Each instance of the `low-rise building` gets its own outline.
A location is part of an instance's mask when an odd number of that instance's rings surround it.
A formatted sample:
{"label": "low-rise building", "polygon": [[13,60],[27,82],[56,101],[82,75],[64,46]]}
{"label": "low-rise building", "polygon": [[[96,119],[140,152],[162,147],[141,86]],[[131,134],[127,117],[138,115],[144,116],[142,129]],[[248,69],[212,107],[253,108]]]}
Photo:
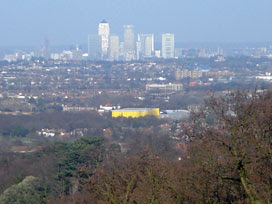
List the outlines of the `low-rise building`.
{"label": "low-rise building", "polygon": [[203,71],[201,70],[196,69],[194,70],[183,69],[179,69],[175,71],[174,76],[175,74],[175,79],[178,80],[185,78],[201,78],[203,75]]}
{"label": "low-rise building", "polygon": [[160,109],[158,108],[125,108],[127,109],[113,110],[112,111],[112,117],[115,118],[119,117],[132,118],[138,118],[148,116],[154,116],[158,118],[160,117]]}
{"label": "low-rise building", "polygon": [[183,85],[181,84],[174,84],[170,83],[168,84],[147,84],[146,87],[146,91],[181,91],[183,89]]}

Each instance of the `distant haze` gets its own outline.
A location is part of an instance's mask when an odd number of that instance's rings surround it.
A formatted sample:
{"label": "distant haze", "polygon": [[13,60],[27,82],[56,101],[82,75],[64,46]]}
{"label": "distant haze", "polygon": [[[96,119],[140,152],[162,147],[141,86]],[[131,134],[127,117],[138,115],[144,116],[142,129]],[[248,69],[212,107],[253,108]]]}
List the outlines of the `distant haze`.
{"label": "distant haze", "polygon": [[102,19],[106,19],[110,24],[112,33],[119,34],[122,38],[124,24],[134,24],[136,32],[143,33],[155,33],[155,41],[160,41],[161,34],[165,32],[173,32],[176,36],[176,41],[183,42],[257,42],[272,41],[272,0],[2,0],[0,8],[0,20],[1,24],[0,41],[0,47],[9,46],[38,46],[42,44],[45,37],[49,39],[52,45],[59,45],[79,43],[87,43],[87,34],[97,33],[97,25]]}

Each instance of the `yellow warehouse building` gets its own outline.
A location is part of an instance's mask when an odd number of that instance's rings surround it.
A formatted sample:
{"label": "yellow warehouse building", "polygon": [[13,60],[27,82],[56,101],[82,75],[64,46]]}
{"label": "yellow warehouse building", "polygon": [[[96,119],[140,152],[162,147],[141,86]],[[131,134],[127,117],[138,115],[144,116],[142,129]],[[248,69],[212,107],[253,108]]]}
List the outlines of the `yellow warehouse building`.
{"label": "yellow warehouse building", "polygon": [[160,109],[158,108],[125,108],[127,109],[113,110],[112,113],[112,117],[115,118],[119,117],[132,118],[138,118],[148,116],[154,116],[158,118],[160,117]]}

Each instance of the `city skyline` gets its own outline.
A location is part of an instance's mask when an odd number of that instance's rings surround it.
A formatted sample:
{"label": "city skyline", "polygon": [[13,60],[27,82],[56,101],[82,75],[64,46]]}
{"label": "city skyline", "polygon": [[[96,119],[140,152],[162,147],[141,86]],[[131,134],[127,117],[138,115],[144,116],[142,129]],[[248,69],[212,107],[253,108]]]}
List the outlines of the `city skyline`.
{"label": "city skyline", "polygon": [[117,35],[110,32],[112,28],[110,23],[104,19],[97,25],[97,29],[96,33],[87,34],[87,49],[77,43],[67,49],[62,49],[58,51],[54,50],[50,47],[50,42],[46,37],[44,40],[44,44],[38,49],[32,49],[28,51],[24,51],[19,49],[8,52],[2,50],[4,54],[0,58],[10,62],[20,60],[29,60],[33,57],[41,57],[45,59],[62,60],[80,60],[103,61],[134,61],[164,59],[173,59],[197,57],[203,58],[218,57],[217,61],[224,61],[226,56],[237,55],[250,55],[271,57],[271,53],[272,45],[245,47],[227,47],[217,44],[216,46],[203,48],[199,47],[195,48],[189,48],[189,49],[179,45],[177,46],[175,33],[169,33],[171,32],[164,33],[158,38],[157,42],[160,41],[160,48],[157,43],[155,47],[155,38],[153,33],[140,33],[135,29],[134,25],[128,24],[123,26],[123,35]]}
{"label": "city skyline", "polygon": [[[97,34],[88,34],[88,59],[93,60],[102,60],[117,61],[120,59],[126,61],[148,59],[155,57],[160,58],[169,59],[177,57],[175,54],[175,35],[172,33],[166,33],[162,34],[161,38],[162,38],[161,50],[155,50],[154,35],[153,33],[149,34],[137,33],[133,25],[123,25],[123,36],[119,36],[111,33],[111,24],[104,19],[98,24],[98,29]],[[71,53],[73,59],[73,50]],[[123,41],[119,42],[121,38]]]}
{"label": "city skyline", "polygon": [[[177,43],[175,33],[167,32],[156,38],[153,33],[140,33],[135,29],[134,25],[129,24],[123,25],[123,35],[118,35],[111,33],[112,28],[110,23],[104,19],[98,23],[96,32],[87,35],[87,48],[83,45],[76,43],[68,48],[63,48],[58,51],[52,49],[49,39],[45,38],[42,46],[37,49],[32,49],[28,51],[24,51],[19,49],[8,52],[3,51],[2,57],[1,58],[9,62],[20,60],[29,60],[33,57],[41,57],[45,59],[62,60],[80,60],[103,61],[134,61],[164,59],[173,59],[198,57],[203,58],[218,57],[217,61],[224,61],[226,56],[237,55],[250,55],[271,57],[271,51],[272,45],[268,44],[256,47],[256,45],[252,47],[247,44],[241,47],[241,43],[237,48],[233,43],[231,47],[218,44],[213,44],[215,46],[186,48]],[[160,42],[160,46],[158,46],[158,42]],[[156,40],[156,47],[155,44],[155,38]]]}
{"label": "city skyline", "polygon": [[40,45],[45,37],[49,38],[52,45],[64,45],[74,43],[85,43],[86,37],[89,33],[94,33],[97,25],[101,19],[107,19],[113,26],[112,32],[120,36],[123,25],[130,24],[134,25],[140,33],[154,33],[155,36],[159,36],[163,33],[168,32],[175,33],[177,42],[259,42],[272,41],[272,29],[269,25],[272,18],[272,14],[270,11],[272,4],[271,0],[264,0],[260,2],[253,0],[247,0],[237,1],[233,0],[225,1],[208,0],[206,1],[196,0],[192,1],[184,0],[179,1],[175,0],[170,1],[162,0],[137,1],[133,0],[129,2],[118,0],[114,1],[104,0],[97,2],[91,2],[86,0],[70,1],[59,0],[59,1],[48,0],[39,2],[33,0],[14,2],[8,1],[2,2],[0,16],[2,20],[0,38],[0,46],[35,46]]}

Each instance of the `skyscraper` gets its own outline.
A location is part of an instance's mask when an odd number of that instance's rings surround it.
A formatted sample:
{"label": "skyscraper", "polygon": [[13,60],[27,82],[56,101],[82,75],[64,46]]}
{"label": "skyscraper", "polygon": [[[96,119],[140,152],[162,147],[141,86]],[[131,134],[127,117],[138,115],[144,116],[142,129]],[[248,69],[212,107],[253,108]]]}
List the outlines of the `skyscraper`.
{"label": "skyscraper", "polygon": [[139,34],[138,37],[138,43],[139,41],[141,45],[140,54],[141,57],[146,58],[152,57],[152,55],[154,51],[154,35],[152,34]]}
{"label": "skyscraper", "polygon": [[142,42],[138,41],[136,43],[136,58],[138,61],[141,57],[141,43]]}
{"label": "skyscraper", "polygon": [[48,38],[45,38],[44,40],[44,44],[41,50],[41,52],[40,56],[44,58],[49,58],[50,57],[49,46],[50,48],[50,43]]}
{"label": "skyscraper", "polygon": [[129,61],[135,59],[135,47],[134,26],[132,25],[125,25],[124,28],[124,48],[125,60]]}
{"label": "skyscraper", "polygon": [[111,35],[110,37],[109,44],[109,60],[111,61],[115,61],[119,60],[119,36],[115,35]]}
{"label": "skyscraper", "polygon": [[88,35],[88,53],[89,59],[94,60],[101,60],[101,37],[98,35]]}
{"label": "skyscraper", "polygon": [[170,33],[166,33],[162,35],[162,57],[166,59],[169,58],[174,58],[175,56],[175,39],[174,34]]}
{"label": "skyscraper", "polygon": [[98,29],[98,34],[101,38],[101,46],[102,56],[104,60],[108,55],[109,43],[110,27],[109,23],[108,23],[104,20],[99,24]]}

